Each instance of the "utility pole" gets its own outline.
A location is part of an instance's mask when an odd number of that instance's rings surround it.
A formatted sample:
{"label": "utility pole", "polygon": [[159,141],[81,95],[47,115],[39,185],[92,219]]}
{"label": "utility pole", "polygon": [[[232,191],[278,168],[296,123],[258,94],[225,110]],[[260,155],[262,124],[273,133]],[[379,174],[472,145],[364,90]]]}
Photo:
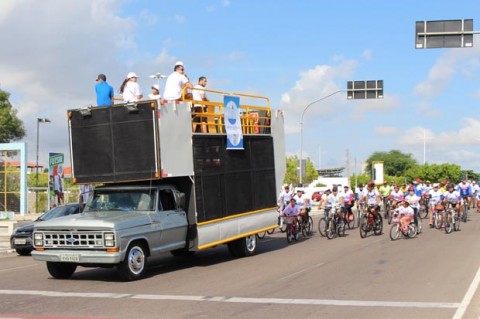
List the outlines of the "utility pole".
{"label": "utility pole", "polygon": [[347,185],[350,186],[350,165],[349,154],[349,150],[347,147],[346,152],[346,165],[347,181]]}

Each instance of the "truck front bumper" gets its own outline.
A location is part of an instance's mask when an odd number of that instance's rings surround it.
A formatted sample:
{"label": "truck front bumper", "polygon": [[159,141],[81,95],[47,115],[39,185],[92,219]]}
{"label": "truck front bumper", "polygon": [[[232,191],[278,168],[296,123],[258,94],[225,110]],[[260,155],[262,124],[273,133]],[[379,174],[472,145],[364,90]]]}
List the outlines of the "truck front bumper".
{"label": "truck front bumper", "polygon": [[34,250],[31,254],[34,260],[40,261],[55,262],[68,262],[87,265],[90,264],[99,264],[112,265],[117,264],[124,260],[124,253],[120,252],[115,252],[79,250],[47,250],[42,251]]}

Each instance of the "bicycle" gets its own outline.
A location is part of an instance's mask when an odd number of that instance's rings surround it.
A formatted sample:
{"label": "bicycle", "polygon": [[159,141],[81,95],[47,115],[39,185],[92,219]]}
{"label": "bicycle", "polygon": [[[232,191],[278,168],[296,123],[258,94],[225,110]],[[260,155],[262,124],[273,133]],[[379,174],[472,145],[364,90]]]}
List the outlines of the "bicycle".
{"label": "bicycle", "polygon": [[326,236],[326,231],[327,223],[329,212],[331,208],[329,207],[324,209],[324,216],[320,218],[318,225],[318,229],[321,236],[324,237]]}
{"label": "bicycle", "polygon": [[433,217],[433,225],[435,229],[439,229],[442,227],[443,221],[444,210],[445,208],[443,205],[439,204],[438,203],[435,207],[433,206],[430,207],[432,208],[431,213]]}
{"label": "bicycle", "polygon": [[309,236],[313,233],[313,218],[309,215],[308,211],[305,216],[300,216],[300,224],[299,226],[301,230],[301,232],[304,237]]}
{"label": "bicycle", "polygon": [[362,216],[362,218],[360,224],[360,236],[361,238],[365,238],[367,236],[368,232],[373,231],[376,236],[382,234],[383,226],[383,219],[380,213],[373,214],[369,211],[372,206],[370,206],[366,214]]}
{"label": "bicycle", "polygon": [[288,216],[286,219],[286,232],[287,242],[290,243],[294,240],[298,242],[299,236],[299,230],[298,221],[296,216]]}
{"label": "bicycle", "polygon": [[364,202],[361,202],[358,209],[357,210],[357,219],[356,217],[357,223],[357,227],[360,227],[361,219],[366,213],[366,206]]}
{"label": "bicycle", "polygon": [[463,212],[462,221],[466,223],[467,221],[467,213],[469,209],[468,204],[468,196],[463,196]]}
{"label": "bicycle", "polygon": [[453,231],[451,230],[459,231],[460,229],[460,216],[458,216],[457,212],[456,212],[452,203],[448,203],[445,212],[445,230],[447,234],[451,233]]}
{"label": "bicycle", "polygon": [[344,215],[344,223],[347,225],[348,229],[352,229],[355,228],[355,214],[350,210],[349,212],[348,209],[346,207],[342,207],[342,212]]}
{"label": "bicycle", "polygon": [[423,195],[422,195],[420,200],[419,202],[418,217],[422,219],[426,218],[428,215],[428,210],[429,198]]}
{"label": "bicycle", "polygon": [[337,212],[339,208],[337,207],[333,207],[335,208],[330,209],[327,222],[326,235],[327,238],[330,239],[334,238],[336,236],[342,237],[345,233],[345,224],[343,218],[340,218],[340,217]]}
{"label": "bicycle", "polygon": [[399,214],[399,212],[393,212],[392,223],[392,225],[390,229],[390,237],[392,241],[394,241],[398,239],[400,235],[400,233],[404,235],[405,237],[410,238],[414,238],[417,234],[417,227],[415,224],[413,219],[410,221],[407,228],[404,228],[403,224],[401,222],[401,218],[404,214]]}

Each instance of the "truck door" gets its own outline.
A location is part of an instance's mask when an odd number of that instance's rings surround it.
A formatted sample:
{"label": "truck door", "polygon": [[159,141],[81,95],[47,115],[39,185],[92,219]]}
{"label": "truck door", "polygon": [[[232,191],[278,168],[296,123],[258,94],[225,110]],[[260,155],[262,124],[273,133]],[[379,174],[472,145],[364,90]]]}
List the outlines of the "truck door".
{"label": "truck door", "polygon": [[172,247],[179,248],[183,248],[186,243],[187,230],[188,226],[186,212],[177,205],[173,191],[170,189],[162,189],[159,191],[158,210],[162,232],[161,236],[162,246],[166,245]]}

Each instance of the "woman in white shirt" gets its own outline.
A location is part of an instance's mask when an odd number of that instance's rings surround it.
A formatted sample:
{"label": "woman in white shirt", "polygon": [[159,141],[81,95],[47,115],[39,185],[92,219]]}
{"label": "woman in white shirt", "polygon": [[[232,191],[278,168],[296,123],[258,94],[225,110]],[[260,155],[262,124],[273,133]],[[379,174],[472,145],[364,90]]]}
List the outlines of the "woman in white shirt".
{"label": "woman in white shirt", "polygon": [[129,72],[131,73],[128,73],[127,77],[123,82],[120,88],[120,93],[122,94],[123,100],[125,103],[136,102],[141,100],[143,96],[137,81],[138,76],[133,72]]}

